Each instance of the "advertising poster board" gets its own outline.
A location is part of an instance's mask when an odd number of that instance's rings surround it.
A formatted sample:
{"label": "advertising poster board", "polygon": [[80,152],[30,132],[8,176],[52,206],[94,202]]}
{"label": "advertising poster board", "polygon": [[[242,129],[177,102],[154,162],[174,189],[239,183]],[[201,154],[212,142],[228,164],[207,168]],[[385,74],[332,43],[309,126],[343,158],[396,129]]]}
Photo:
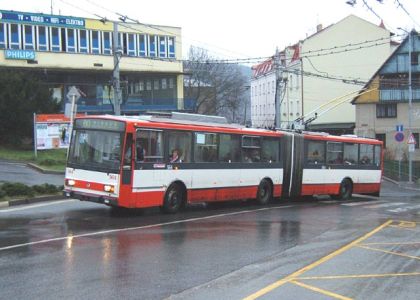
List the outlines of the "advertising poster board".
{"label": "advertising poster board", "polygon": [[[68,148],[70,140],[70,119],[63,114],[39,114],[35,116],[35,125],[34,123],[36,138],[36,150],[54,149],[63,148]],[[83,116],[83,114],[79,114],[78,116]]]}

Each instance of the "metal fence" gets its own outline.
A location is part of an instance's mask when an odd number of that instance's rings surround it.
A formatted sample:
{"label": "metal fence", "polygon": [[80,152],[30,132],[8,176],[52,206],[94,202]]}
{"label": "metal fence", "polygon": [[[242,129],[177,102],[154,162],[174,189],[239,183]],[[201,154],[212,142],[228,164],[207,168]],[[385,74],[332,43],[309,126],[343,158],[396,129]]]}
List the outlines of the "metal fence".
{"label": "metal fence", "polygon": [[[393,179],[397,181],[408,181],[409,173],[409,165],[407,161],[401,161],[385,160],[384,163],[384,176]],[[417,162],[413,161],[412,170],[412,180],[415,182],[419,182],[420,178],[420,162]]]}

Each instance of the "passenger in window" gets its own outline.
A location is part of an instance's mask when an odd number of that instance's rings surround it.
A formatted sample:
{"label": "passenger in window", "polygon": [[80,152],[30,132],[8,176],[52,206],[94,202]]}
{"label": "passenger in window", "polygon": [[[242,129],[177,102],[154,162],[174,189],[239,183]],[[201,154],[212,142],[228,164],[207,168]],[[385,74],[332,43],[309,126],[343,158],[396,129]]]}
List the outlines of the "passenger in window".
{"label": "passenger in window", "polygon": [[180,154],[180,150],[176,149],[174,149],[173,148],[172,153],[170,157],[170,163],[182,162],[181,159]]}
{"label": "passenger in window", "polygon": [[370,164],[370,158],[369,160],[368,156],[364,155],[366,156],[363,156],[360,162],[362,164]]}
{"label": "passenger in window", "polygon": [[259,154],[257,150],[255,148],[251,153],[251,158],[252,162],[260,162],[261,159]]}
{"label": "passenger in window", "polygon": [[337,157],[336,158],[333,163],[336,164],[342,164],[343,162],[343,157],[341,153],[338,153]]}
{"label": "passenger in window", "polygon": [[138,144],[140,145],[137,145],[136,154],[137,161],[143,162],[145,161],[146,151],[142,146],[142,145]]}

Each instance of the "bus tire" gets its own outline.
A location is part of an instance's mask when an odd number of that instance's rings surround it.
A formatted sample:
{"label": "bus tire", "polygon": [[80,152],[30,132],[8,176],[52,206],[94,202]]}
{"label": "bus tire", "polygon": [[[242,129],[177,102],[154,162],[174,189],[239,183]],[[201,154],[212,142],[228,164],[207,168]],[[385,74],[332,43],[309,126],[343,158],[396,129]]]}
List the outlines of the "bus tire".
{"label": "bus tire", "polygon": [[352,196],[353,185],[350,179],[346,178],[347,179],[343,179],[340,185],[339,192],[339,194],[337,195],[332,195],[333,200],[334,199],[341,200],[347,200],[351,198]]}
{"label": "bus tire", "polygon": [[272,185],[267,179],[263,179],[260,183],[257,192],[257,202],[261,205],[265,205],[269,203],[272,199],[273,195],[273,189]]}
{"label": "bus tire", "polygon": [[185,194],[182,189],[177,183],[170,185],[165,194],[162,209],[164,213],[172,214],[178,212],[183,205],[184,203],[184,194]]}

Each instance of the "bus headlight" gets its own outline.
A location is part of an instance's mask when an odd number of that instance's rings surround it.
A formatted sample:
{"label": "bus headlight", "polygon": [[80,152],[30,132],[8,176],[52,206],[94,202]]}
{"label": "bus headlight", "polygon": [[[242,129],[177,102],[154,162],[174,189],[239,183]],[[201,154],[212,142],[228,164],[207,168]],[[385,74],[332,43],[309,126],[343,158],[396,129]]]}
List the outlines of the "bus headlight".
{"label": "bus headlight", "polygon": [[76,182],[75,181],[75,180],[70,179],[66,179],[66,185],[69,186],[74,186]]}
{"label": "bus headlight", "polygon": [[104,191],[106,192],[113,193],[114,191],[114,186],[110,185],[104,185]]}

